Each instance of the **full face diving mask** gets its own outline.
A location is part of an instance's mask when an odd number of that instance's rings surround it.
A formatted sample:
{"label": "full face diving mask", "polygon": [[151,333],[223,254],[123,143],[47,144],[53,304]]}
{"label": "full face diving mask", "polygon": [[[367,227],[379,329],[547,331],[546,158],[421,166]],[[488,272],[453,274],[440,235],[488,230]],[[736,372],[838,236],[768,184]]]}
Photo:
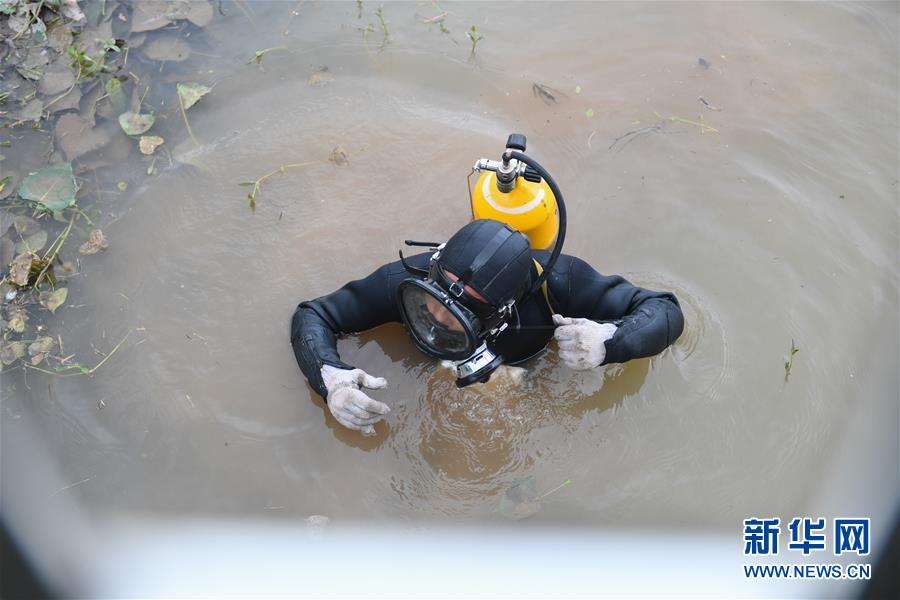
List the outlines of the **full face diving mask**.
{"label": "full face diving mask", "polygon": [[[477,217],[498,201],[503,204],[497,213],[486,212],[492,217],[477,219],[466,225],[445,244],[406,241],[406,245],[434,247],[428,270],[406,264],[401,251],[400,258],[411,277],[400,283],[397,298],[403,320],[419,349],[434,357],[456,361],[457,387],[485,381],[504,361],[494,347],[496,339],[508,327],[512,317],[517,316],[516,305],[540,290],[547,280],[562,250],[566,233],[566,209],[562,193],[549,172],[536,161],[525,154],[526,140],[523,134],[511,134],[499,162],[481,158],[474,165],[471,173],[490,171],[492,176],[481,181],[481,194],[476,198],[470,193],[473,216]],[[549,211],[553,203],[539,203],[542,191],[531,188],[520,190],[523,181],[539,185],[543,180],[556,202],[558,213],[548,220],[550,230],[539,227],[530,232],[540,249],[555,236],[556,241],[543,269],[535,279],[530,276],[533,264],[528,237],[516,230],[520,225],[506,220],[530,215],[530,207],[539,205]],[[496,191],[490,189],[490,181],[495,182]],[[524,206],[512,206],[524,199]]]}
{"label": "full face diving mask", "polygon": [[524,235],[497,221],[477,220],[465,226],[445,244],[439,246],[430,259],[428,271],[403,264],[415,276],[402,281],[397,292],[401,316],[418,348],[432,357],[456,361],[457,385],[461,387],[487,380],[492,372],[504,362],[493,346],[493,342],[506,329],[529,282],[531,263],[529,241]]}

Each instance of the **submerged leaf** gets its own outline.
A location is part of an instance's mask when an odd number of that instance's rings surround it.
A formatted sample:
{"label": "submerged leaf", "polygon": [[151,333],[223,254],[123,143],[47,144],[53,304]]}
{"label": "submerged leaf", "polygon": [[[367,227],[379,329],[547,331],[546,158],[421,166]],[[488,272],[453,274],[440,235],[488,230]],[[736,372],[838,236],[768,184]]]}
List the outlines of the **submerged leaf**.
{"label": "submerged leaf", "polygon": [[190,1],[182,0],[169,0],[165,13],[166,18],[173,20],[179,20],[186,19],[199,27],[203,27],[209,24],[213,17],[213,8],[211,4],[204,0],[194,0]]}
{"label": "submerged leaf", "polygon": [[328,66],[323,66],[318,69],[308,77],[307,84],[314,87],[322,87],[334,81],[334,77],[328,73]]}
{"label": "submerged leaf", "polygon": [[41,228],[37,221],[25,215],[17,215],[13,217],[13,226],[16,232],[21,235],[30,235],[36,232]]}
{"label": "submerged leaf", "polygon": [[15,246],[15,251],[17,254],[26,253],[30,253],[35,254],[45,246],[47,241],[47,233],[42,230],[26,238]]}
{"label": "submerged leaf", "polygon": [[17,333],[23,333],[25,328],[26,319],[22,315],[18,315],[11,318],[8,323],[11,330]]}
{"label": "submerged leaf", "polygon": [[105,87],[107,98],[112,109],[117,112],[122,111],[125,107],[127,102],[127,98],[120,80],[116,78],[112,78],[106,82]]}
{"label": "submerged leaf", "polygon": [[58,52],[64,52],[67,47],[72,45],[73,35],[71,30],[68,25],[61,20],[57,20],[48,27],[47,36],[49,46]]}
{"label": "submerged leaf", "polygon": [[120,125],[124,132],[129,135],[139,135],[144,133],[151,128],[154,123],[155,119],[154,115],[150,114],[142,114],[131,112],[127,112],[120,115],[118,119]]}
{"label": "submerged leaf", "polygon": [[77,0],[59,0],[59,4],[60,12],[66,17],[75,21],[81,21],[85,19],[85,15],[78,5]]}
{"label": "submerged leaf", "polygon": [[26,345],[22,342],[18,341],[5,344],[0,349],[0,359],[4,365],[10,365],[16,360],[25,356],[26,350]]}
{"label": "submerged leaf", "polygon": [[112,136],[108,128],[94,127],[90,121],[76,113],[67,113],[60,116],[55,125],[55,139],[68,160],[72,160],[93,151],[105,147],[111,140]]}
{"label": "submerged leaf", "polygon": [[39,92],[45,95],[55,95],[63,92],[70,88],[75,82],[75,77],[70,67],[62,62],[55,62],[48,66],[38,84],[38,88]]}
{"label": "submerged leaf", "polygon": [[25,308],[21,306],[14,306],[9,307],[7,310],[9,322],[8,325],[14,332],[21,333],[25,330],[25,325],[29,319],[29,315]]}
{"label": "submerged leaf", "polygon": [[66,288],[59,288],[52,292],[45,291],[40,293],[39,298],[39,302],[53,313],[64,303],[67,297],[68,289]]}
{"label": "submerged leaf", "polygon": [[210,92],[212,88],[196,83],[177,83],[177,92],[185,111],[190,108],[195,104],[204,96]]}
{"label": "submerged leaf", "polygon": [[131,29],[133,33],[148,31],[159,29],[171,23],[171,20],[166,16],[167,8],[167,2],[160,0],[146,1],[133,3]]}
{"label": "submerged leaf", "polygon": [[17,118],[22,121],[40,121],[43,113],[44,103],[36,98],[28,102],[25,106],[21,108],[17,114]]}
{"label": "submerged leaf", "polygon": [[497,509],[503,516],[513,519],[521,519],[531,516],[540,510],[542,500],[572,482],[568,479],[556,487],[542,494],[537,494],[533,477],[529,476],[516,479],[506,490]]}
{"label": "submerged leaf", "polygon": [[148,42],[142,46],[141,51],[147,58],[157,61],[167,61],[180,62],[187,59],[191,53],[191,48],[184,40],[175,35],[161,35]]}
{"label": "submerged leaf", "polygon": [[497,510],[505,517],[513,519],[521,519],[530,516],[535,513],[540,509],[540,503],[533,501],[537,496],[534,479],[532,476],[516,479],[505,491],[501,499]]}
{"label": "submerged leaf", "polygon": [[164,143],[164,138],[157,136],[141,136],[139,143],[139,148],[142,154],[148,155],[152,155],[158,146]]}
{"label": "submerged leaf", "polygon": [[28,355],[33,356],[40,354],[45,354],[49,352],[53,349],[55,342],[53,338],[49,336],[42,336],[28,346]]}
{"label": "submerged leaf", "polygon": [[16,72],[23,78],[35,81],[39,81],[43,74],[43,66],[28,67],[28,66],[22,65],[15,67]]}
{"label": "submerged leaf", "polygon": [[71,163],[64,163],[45,167],[25,178],[20,185],[18,194],[24,199],[35,202],[47,210],[58,212],[75,204],[75,196],[77,189]]}

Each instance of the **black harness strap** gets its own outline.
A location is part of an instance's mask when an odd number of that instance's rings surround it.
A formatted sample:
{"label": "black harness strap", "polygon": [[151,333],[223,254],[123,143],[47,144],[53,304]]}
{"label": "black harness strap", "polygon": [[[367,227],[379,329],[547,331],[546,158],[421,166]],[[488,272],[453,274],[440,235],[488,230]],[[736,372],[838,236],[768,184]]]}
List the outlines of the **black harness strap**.
{"label": "black harness strap", "polygon": [[509,229],[505,227],[498,231],[495,235],[474,258],[471,264],[462,275],[460,275],[459,282],[462,286],[469,282],[471,277],[479,271],[493,256],[498,251],[505,241],[511,237],[514,233]]}

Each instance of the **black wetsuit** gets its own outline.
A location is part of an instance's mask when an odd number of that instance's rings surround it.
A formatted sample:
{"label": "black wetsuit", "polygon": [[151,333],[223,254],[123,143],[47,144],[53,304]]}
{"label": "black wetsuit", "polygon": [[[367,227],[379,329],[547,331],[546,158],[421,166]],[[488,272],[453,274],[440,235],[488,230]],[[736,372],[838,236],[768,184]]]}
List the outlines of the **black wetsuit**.
{"label": "black wetsuit", "polygon": [[[683,331],[683,316],[677,300],[672,293],[652,291],[634,286],[619,276],[603,276],[579,258],[561,254],[548,279],[548,289],[552,312],[542,292],[538,292],[518,304],[518,323],[515,318],[496,341],[494,347],[508,364],[520,363],[540,352],[553,336],[552,314],[557,313],[567,317],[583,317],[599,322],[611,322],[618,327],[613,337],[606,342],[606,363],[620,363],[635,358],[655,355],[674,342]],[[395,295],[399,282],[411,276],[398,261],[383,266],[365,278],[351,282],[329,295],[300,303],[293,316],[291,328],[291,342],[299,365],[314,390],[324,398],[328,395],[319,372],[324,364],[349,369],[354,367],[342,362],[336,348],[337,336],[364,331],[388,322],[402,322]],[[407,257],[407,262],[416,267],[427,268],[430,253]],[[533,251],[533,256],[543,267],[549,257],[549,251]],[[538,277],[536,267],[531,276]]]}

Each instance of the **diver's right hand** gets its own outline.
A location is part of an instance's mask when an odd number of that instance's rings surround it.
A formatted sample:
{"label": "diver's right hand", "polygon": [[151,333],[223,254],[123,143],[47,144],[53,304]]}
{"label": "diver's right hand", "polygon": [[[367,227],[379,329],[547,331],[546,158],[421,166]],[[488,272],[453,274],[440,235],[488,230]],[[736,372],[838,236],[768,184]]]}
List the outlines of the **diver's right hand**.
{"label": "diver's right hand", "polygon": [[391,410],[389,406],[368,397],[360,388],[375,389],[385,388],[387,381],[383,378],[371,376],[361,369],[342,369],[325,364],[320,371],[327,393],[327,404],[330,411],[337,421],[347,428],[360,431],[367,436],[375,435],[373,425]]}

